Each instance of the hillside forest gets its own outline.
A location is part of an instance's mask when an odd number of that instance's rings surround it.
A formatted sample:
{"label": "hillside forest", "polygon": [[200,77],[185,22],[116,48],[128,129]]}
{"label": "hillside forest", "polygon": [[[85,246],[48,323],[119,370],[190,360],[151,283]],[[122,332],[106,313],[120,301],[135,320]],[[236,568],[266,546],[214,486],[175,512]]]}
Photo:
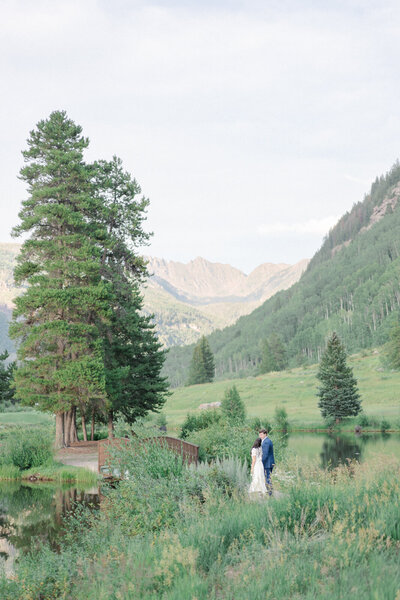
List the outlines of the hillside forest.
{"label": "hillside forest", "polygon": [[[312,363],[320,359],[329,335],[335,330],[350,353],[387,342],[391,326],[398,321],[400,306],[400,212],[398,199],[400,195],[400,165],[397,161],[387,174],[376,179],[367,195],[342,217],[326,237],[320,249],[314,256],[299,281],[286,291],[280,291],[249,315],[241,317],[234,325],[209,335],[209,343],[214,354],[217,379],[245,377],[259,372],[265,340],[275,333],[280,337],[285,347],[290,366]],[[174,347],[169,351],[164,370],[173,386],[181,386],[187,379],[188,367],[192,352],[190,347]]]}

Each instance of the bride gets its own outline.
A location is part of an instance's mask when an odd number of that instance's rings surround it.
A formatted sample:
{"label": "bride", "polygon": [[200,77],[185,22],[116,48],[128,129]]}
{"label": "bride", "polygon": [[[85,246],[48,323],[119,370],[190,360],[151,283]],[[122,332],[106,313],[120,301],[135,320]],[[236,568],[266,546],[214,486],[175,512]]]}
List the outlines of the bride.
{"label": "bride", "polygon": [[257,438],[253,446],[251,451],[252,461],[251,469],[252,479],[249,489],[250,494],[254,493],[265,494],[267,493],[267,491],[265,479],[264,468],[262,461],[262,450],[261,446],[262,442],[261,438]]}

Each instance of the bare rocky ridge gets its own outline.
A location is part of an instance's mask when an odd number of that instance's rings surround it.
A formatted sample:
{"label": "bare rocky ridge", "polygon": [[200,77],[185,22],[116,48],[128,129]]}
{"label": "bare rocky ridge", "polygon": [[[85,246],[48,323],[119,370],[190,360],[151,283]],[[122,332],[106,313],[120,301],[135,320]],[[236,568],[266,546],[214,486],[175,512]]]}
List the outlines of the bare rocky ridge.
{"label": "bare rocky ridge", "polygon": [[202,305],[223,302],[262,302],[278,291],[289,287],[298,280],[308,263],[307,259],[302,260],[294,265],[266,263],[259,266],[248,275],[230,265],[210,262],[203,258],[198,257],[186,264],[162,259],[148,257],[148,264],[149,272],[153,275],[152,280],[178,300],[194,305]]}
{"label": "bare rocky ridge", "polygon": [[[308,264],[308,260],[303,260],[294,265],[265,263],[256,268],[248,275],[229,265],[211,262],[199,257],[186,264],[152,257],[148,257],[148,268],[151,276],[144,289],[144,313],[153,315],[160,339],[165,346],[180,345],[194,342],[202,335],[234,323],[241,315],[248,314],[277,291],[288,288],[299,279]],[[9,321],[14,298],[21,292],[21,288],[15,287],[12,272],[21,245],[3,242],[0,246],[0,308],[5,318]],[[2,337],[6,335],[6,326]]]}
{"label": "bare rocky ridge", "polygon": [[307,266],[309,261],[305,258],[294,265],[266,263],[259,266],[248,275],[229,265],[211,262],[199,257],[186,264],[157,258],[148,257],[148,268],[151,276],[144,294],[144,309],[149,314],[153,313],[161,341],[167,346],[186,344],[195,342],[200,336],[232,324],[241,316],[250,313],[267,299],[280,290],[287,289],[300,278]]}

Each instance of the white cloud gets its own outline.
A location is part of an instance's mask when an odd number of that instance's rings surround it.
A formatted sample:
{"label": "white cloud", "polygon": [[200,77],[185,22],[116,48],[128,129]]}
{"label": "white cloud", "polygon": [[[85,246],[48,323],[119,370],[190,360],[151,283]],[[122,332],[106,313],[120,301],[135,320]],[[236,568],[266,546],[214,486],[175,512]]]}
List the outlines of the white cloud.
{"label": "white cloud", "polygon": [[338,216],[331,216],[318,219],[311,219],[307,221],[294,223],[274,222],[269,224],[261,225],[257,231],[261,234],[277,234],[281,233],[288,234],[292,233],[296,234],[313,235],[322,235],[327,234],[332,227],[338,222],[339,218]]}

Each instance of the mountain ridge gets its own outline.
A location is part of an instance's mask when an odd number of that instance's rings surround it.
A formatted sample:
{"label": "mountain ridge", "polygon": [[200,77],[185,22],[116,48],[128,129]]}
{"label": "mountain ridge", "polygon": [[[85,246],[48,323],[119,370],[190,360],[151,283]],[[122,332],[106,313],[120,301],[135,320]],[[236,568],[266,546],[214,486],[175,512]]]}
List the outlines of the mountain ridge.
{"label": "mountain ridge", "polygon": [[[210,335],[209,341],[215,357],[217,378],[230,378],[251,376],[258,373],[264,341],[273,333],[279,334],[286,346],[291,366],[318,360],[325,347],[327,337],[335,330],[350,352],[385,343],[390,328],[400,317],[400,201],[400,164],[398,160],[385,175],[376,178],[368,194],[348,211],[328,233],[321,247],[312,258],[298,282],[286,290],[278,292],[248,315],[240,317],[236,323]],[[192,351],[188,346],[170,349],[164,371],[174,387],[186,382],[188,366]]]}
{"label": "mountain ridge", "polygon": [[[148,278],[142,290],[144,298],[143,312],[153,317],[160,340],[166,348],[175,345],[195,342],[202,334],[207,335],[216,329],[224,327],[234,322],[242,315],[250,312],[259,305],[263,298],[271,296],[278,289],[288,288],[298,278],[308,263],[307,258],[294,265],[266,263],[260,265],[248,276],[235,267],[211,262],[200,256],[186,264],[153,257],[147,257],[149,273],[154,272],[153,276]],[[13,270],[20,247],[17,243],[0,243],[0,343],[12,353],[15,347],[6,335],[14,299],[23,289],[15,287],[13,279]],[[250,290],[246,290],[246,281],[250,282],[251,286]]]}

